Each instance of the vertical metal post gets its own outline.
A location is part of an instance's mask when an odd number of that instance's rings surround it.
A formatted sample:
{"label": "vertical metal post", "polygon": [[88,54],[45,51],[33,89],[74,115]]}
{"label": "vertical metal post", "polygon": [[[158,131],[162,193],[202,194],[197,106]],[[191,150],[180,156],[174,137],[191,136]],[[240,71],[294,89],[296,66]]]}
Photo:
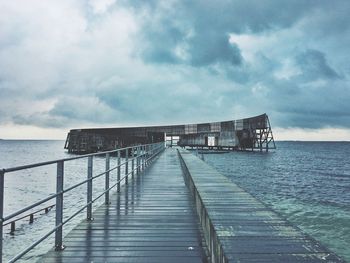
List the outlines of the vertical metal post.
{"label": "vertical metal post", "polygon": [[88,165],[87,180],[88,178],[87,187],[87,220],[93,220],[92,215],[92,181],[93,163],[93,156],[89,156],[88,159]]}
{"label": "vertical metal post", "polygon": [[117,153],[118,158],[117,163],[118,166],[117,171],[117,192],[120,192],[120,186],[121,170],[121,166],[120,168],[121,162],[121,153],[120,149]]}
{"label": "vertical metal post", "polygon": [[64,163],[65,162],[61,161],[57,163],[57,167],[56,188],[56,195],[57,193],[56,202],[56,219],[55,221],[57,229],[55,232],[55,250],[57,251],[65,249],[62,243],[63,228],[62,224],[63,218],[63,197],[64,177]]}
{"label": "vertical metal post", "polygon": [[259,143],[260,145],[259,144],[260,148],[260,152],[262,152],[262,146],[263,148],[262,141],[262,132],[263,134],[262,129],[260,129]]}
{"label": "vertical metal post", "polygon": [[268,146],[269,143],[268,138],[269,140],[269,135],[270,131],[268,130],[266,130],[267,134],[266,135],[266,152],[268,152],[269,148],[269,144]]}
{"label": "vertical metal post", "polygon": [[140,146],[140,156],[139,160],[140,168],[140,173],[142,170],[142,162],[143,154],[142,156],[143,153],[142,148],[143,150],[143,146]]}
{"label": "vertical metal post", "polygon": [[145,166],[145,146],[142,146],[141,150],[142,149],[141,165],[142,172],[144,170]]}
{"label": "vertical metal post", "polygon": [[11,227],[10,234],[14,234],[15,230],[15,221],[14,221],[12,222],[11,223]]}
{"label": "vertical metal post", "polygon": [[109,198],[109,191],[106,190],[109,189],[110,173],[109,171],[110,167],[110,155],[108,152],[106,155],[106,166],[105,183],[105,189],[107,192],[105,194],[105,204],[109,204],[110,203]]}
{"label": "vertical metal post", "polygon": [[127,186],[128,182],[128,164],[129,160],[128,156],[129,154],[129,150],[127,147],[125,150],[125,156],[126,154],[125,161],[125,183]]}
{"label": "vertical metal post", "polygon": [[31,225],[34,221],[34,214],[30,214],[29,224],[30,223]]}
{"label": "vertical metal post", "polygon": [[147,167],[148,163],[148,149],[149,145],[146,145],[145,148],[145,169]]}
{"label": "vertical metal post", "polygon": [[132,178],[134,178],[134,173],[135,165],[134,162],[135,164],[134,159],[135,156],[134,151],[134,147],[131,148],[132,152]]}
{"label": "vertical metal post", "polygon": [[137,174],[141,173],[140,172],[140,154],[141,150],[140,152],[140,146],[138,146],[137,149]]}
{"label": "vertical metal post", "polygon": [[4,176],[5,172],[2,170],[0,170],[0,222],[1,220],[0,227],[0,263],[2,263],[3,241],[3,216],[4,198]]}

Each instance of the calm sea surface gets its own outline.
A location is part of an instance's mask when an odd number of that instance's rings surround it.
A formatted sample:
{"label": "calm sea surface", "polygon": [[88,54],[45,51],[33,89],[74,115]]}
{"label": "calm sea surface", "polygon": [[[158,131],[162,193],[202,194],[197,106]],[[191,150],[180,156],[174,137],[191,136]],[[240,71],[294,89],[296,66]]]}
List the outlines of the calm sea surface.
{"label": "calm sea surface", "polygon": [[[277,142],[278,149],[273,152],[265,153],[257,153],[235,152],[223,154],[208,154],[204,155],[205,160],[223,174],[284,216],[290,221],[350,262],[350,143],[286,142]],[[5,215],[54,193],[56,166],[52,165],[45,168],[37,168],[14,173],[5,174]],[[6,141],[0,141],[0,168],[4,168],[72,156],[67,154],[63,149],[63,141]],[[26,221],[17,222],[17,230],[13,236],[9,234],[9,229],[5,228],[4,245],[5,258],[9,259],[43,235],[54,226],[54,209],[47,214],[38,216],[34,224],[30,224]],[[73,161],[65,163],[65,187],[70,186],[86,178],[87,159]],[[85,185],[64,196],[65,208],[64,214],[66,218],[80,208],[86,201],[86,187]],[[52,247],[54,236],[24,258],[23,262],[33,262],[42,254]],[[104,167],[104,158],[94,158],[94,175],[102,171]],[[84,218],[85,212],[64,228],[65,234]],[[102,192],[104,186],[103,177],[100,181],[94,182],[94,193]],[[115,180],[116,175],[112,175],[111,180]],[[113,157],[112,164],[117,163]],[[47,204],[54,204],[53,200]]]}

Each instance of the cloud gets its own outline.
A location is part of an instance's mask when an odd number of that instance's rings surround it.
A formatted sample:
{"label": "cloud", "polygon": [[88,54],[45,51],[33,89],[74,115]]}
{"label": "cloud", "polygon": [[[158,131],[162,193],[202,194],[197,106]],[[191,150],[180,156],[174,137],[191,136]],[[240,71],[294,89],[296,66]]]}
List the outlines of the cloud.
{"label": "cloud", "polygon": [[89,1],[89,5],[92,9],[92,12],[95,14],[102,14],[106,12],[109,8],[115,4],[116,0],[91,0]]}
{"label": "cloud", "polygon": [[168,1],[147,0],[143,1],[108,0],[102,1],[83,1],[55,0],[48,2],[35,0],[23,1],[0,1],[0,126],[25,125],[66,129],[70,127],[186,123],[241,118],[267,112],[274,126],[307,128],[340,127],[350,128],[350,106],[349,63],[350,19],[346,12],[350,7],[349,2],[340,0],[335,3],[324,1],[187,1],[174,0]]}
{"label": "cloud", "polygon": [[327,60],[326,62],[325,54],[317,50],[307,50],[297,55],[296,60],[296,61],[298,65],[302,71],[302,74],[305,78],[310,79],[315,79],[322,78],[333,79],[340,78],[339,74],[333,69],[328,65]]}
{"label": "cloud", "polygon": [[[315,1],[302,2],[294,1],[269,1],[265,2],[249,1],[169,1],[165,3],[161,1],[124,1],[127,8],[131,5],[135,13],[141,13],[142,29],[138,48],[142,50],[141,55],[147,62],[160,63],[185,63],[195,66],[205,66],[219,62],[229,62],[229,64],[238,65],[242,64],[242,57],[239,48],[236,44],[229,41],[229,34],[233,33],[237,34],[269,32],[290,27],[295,23],[315,5]],[[182,51],[179,55],[178,50]]]}

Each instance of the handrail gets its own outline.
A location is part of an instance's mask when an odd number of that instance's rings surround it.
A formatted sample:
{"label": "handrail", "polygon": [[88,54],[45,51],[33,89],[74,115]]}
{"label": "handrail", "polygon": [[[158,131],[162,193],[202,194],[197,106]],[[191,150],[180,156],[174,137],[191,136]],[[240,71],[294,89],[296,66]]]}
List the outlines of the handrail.
{"label": "handrail", "polygon": [[[151,160],[164,150],[165,146],[164,142],[134,146],[108,151],[55,160],[14,167],[0,170],[0,259],[0,263],[2,263],[2,250],[3,226],[10,224],[12,222],[3,223],[25,212],[56,197],[56,220],[55,227],[42,237],[29,246],[21,252],[14,256],[9,262],[14,262],[21,258],[26,254],[55,232],[55,249],[60,250],[64,249],[62,242],[63,237],[62,233],[63,226],[72,219],[86,209],[87,211],[87,219],[92,221],[92,204],[103,196],[105,196],[105,204],[109,205],[109,192],[117,186],[117,192],[120,192],[120,185],[123,180],[125,184],[128,184],[128,178],[131,174],[132,178],[136,172],[137,175],[148,166]],[[56,193],[48,196],[9,215],[3,216],[4,198],[4,177],[6,173],[43,166],[57,164],[56,187]],[[84,158],[88,158],[88,166],[87,179],[65,189],[63,188],[64,174],[64,163],[70,161]],[[71,215],[67,219],[63,220],[63,209],[64,205],[63,194],[64,194],[84,184],[87,184],[87,200],[86,204]],[[106,166],[104,171],[96,175],[93,175],[93,156],[105,155]],[[103,192],[92,200],[93,180],[100,177],[105,175],[105,188]],[[117,181],[109,187],[109,176],[111,172],[117,170]],[[117,165],[110,169],[110,154],[117,153]],[[125,150],[125,161],[121,163],[121,152]],[[121,178],[121,167],[125,166],[125,173]],[[131,162],[131,170],[128,169]],[[128,157],[131,152],[131,158]]]}
{"label": "handrail", "polygon": [[[52,199],[57,197],[57,196],[62,193],[56,193],[56,194],[51,195],[43,199],[38,201],[35,203],[13,213],[5,217],[3,217],[3,222],[5,222],[12,218],[29,210]],[[78,187],[82,185],[107,173],[120,167],[121,167],[127,163],[125,162],[122,163],[106,171],[96,175],[89,179],[87,179],[62,191],[63,194]],[[143,156],[143,154],[139,155],[142,156]],[[122,149],[126,149],[128,148],[124,148]],[[118,151],[120,150],[119,148]]]}
{"label": "handrail", "polygon": [[32,217],[30,216],[37,214],[42,211],[46,211],[44,212],[46,213],[56,205],[52,204],[54,205],[50,205],[41,209],[35,211],[26,215],[22,216],[11,221],[6,223],[7,224],[3,224],[3,227],[17,221],[24,219],[28,217]]}
{"label": "handrail", "polygon": [[[48,206],[30,213],[15,219],[11,221],[6,223],[7,224],[3,224],[3,228],[4,227],[8,225],[11,225],[10,234],[14,233],[16,226],[16,222],[26,218],[29,217],[29,222],[30,224],[34,222],[34,215],[39,213],[44,210],[46,215],[55,205],[53,204]],[[5,221],[4,219],[3,222]]]}
{"label": "handrail", "polygon": [[[115,150],[111,150],[102,152],[93,153],[66,158],[59,159],[43,162],[14,167],[8,168],[4,168],[0,171],[6,173],[27,169],[34,168],[36,167],[48,165],[63,161],[64,162],[73,160],[87,158],[85,157],[104,155],[110,153],[116,153],[114,152],[124,151],[130,149],[138,147],[136,146],[131,146],[129,147],[119,148]],[[139,146],[146,146],[155,145],[153,144],[146,144],[142,145]]]}

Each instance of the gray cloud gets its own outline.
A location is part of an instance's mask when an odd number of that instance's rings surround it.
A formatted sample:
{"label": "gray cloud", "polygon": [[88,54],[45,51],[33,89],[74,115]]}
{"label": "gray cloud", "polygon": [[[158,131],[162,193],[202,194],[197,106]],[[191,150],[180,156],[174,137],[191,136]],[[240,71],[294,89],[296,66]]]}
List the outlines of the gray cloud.
{"label": "gray cloud", "polygon": [[138,1],[94,2],[61,0],[57,1],[30,1],[26,4],[14,1],[0,3],[0,125],[9,123],[47,127],[76,127],[98,125],[158,124],[209,121],[239,118],[267,112],[274,126],[285,127],[320,128],[329,126],[350,128],[350,106],[349,63],[350,19],[346,11],[350,9],[348,1],[247,1]]}
{"label": "gray cloud", "polygon": [[[172,1],[167,4],[155,1],[126,1],[125,6],[132,5],[136,13],[147,10],[150,16],[142,17],[143,27],[139,49],[143,50],[141,54],[147,62],[162,63],[177,63],[181,61],[196,66],[204,66],[219,62],[229,62],[234,65],[241,65],[242,59],[239,48],[235,45],[228,42],[228,33],[235,33],[239,34],[248,32],[258,33],[290,27],[313,8],[319,1],[217,1]],[[185,59],[175,53],[177,48],[188,54]],[[325,0],[322,5],[328,5]]]}
{"label": "gray cloud", "polygon": [[326,60],[325,55],[325,54],[317,50],[308,50],[306,51],[301,53],[297,55],[296,60],[299,67],[301,68],[303,76],[308,79],[313,79],[324,78],[335,79],[340,78],[339,74],[333,69],[329,66]]}

